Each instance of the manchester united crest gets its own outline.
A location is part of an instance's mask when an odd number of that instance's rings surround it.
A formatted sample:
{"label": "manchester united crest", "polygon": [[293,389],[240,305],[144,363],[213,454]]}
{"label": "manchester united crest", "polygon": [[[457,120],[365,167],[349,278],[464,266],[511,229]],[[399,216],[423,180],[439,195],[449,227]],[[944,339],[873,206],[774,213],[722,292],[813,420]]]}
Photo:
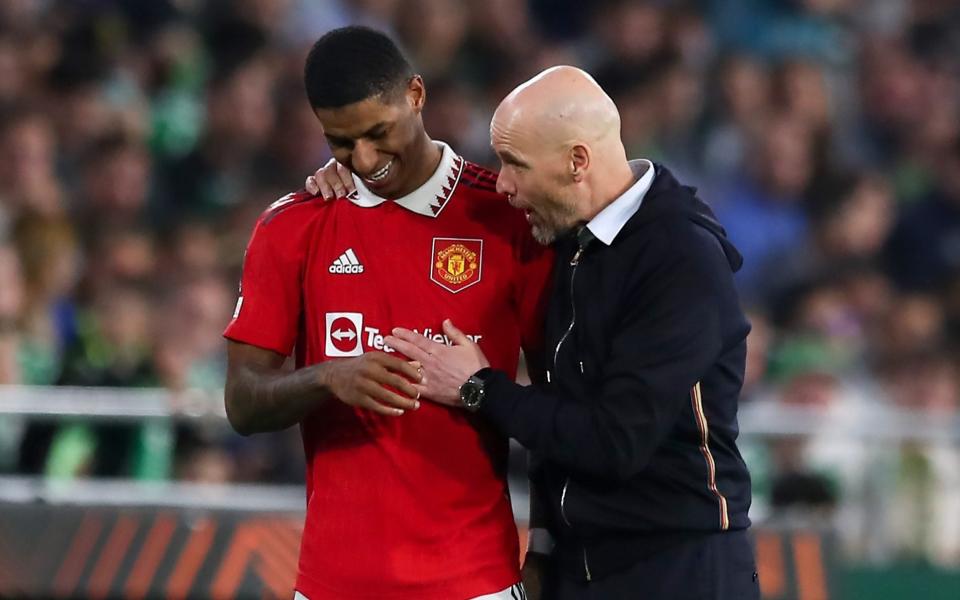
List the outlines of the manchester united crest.
{"label": "manchester united crest", "polygon": [[452,293],[457,293],[479,282],[481,278],[483,241],[478,239],[442,238],[433,238],[431,280]]}

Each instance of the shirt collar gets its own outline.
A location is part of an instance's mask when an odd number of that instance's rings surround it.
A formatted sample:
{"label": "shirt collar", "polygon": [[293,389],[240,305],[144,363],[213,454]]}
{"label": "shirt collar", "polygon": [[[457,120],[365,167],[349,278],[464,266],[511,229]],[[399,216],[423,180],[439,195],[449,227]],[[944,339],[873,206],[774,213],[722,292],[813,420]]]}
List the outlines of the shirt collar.
{"label": "shirt collar", "polygon": [[[417,214],[433,218],[438,216],[452,196],[462,173],[464,162],[463,158],[456,154],[449,145],[440,141],[433,141],[442,149],[442,156],[439,164],[433,175],[421,186],[405,196],[392,200],[397,204]],[[364,184],[362,179],[354,173],[353,178],[356,190],[347,197],[355,205],[367,208],[375,207],[389,200],[373,193]]]}
{"label": "shirt collar", "polygon": [[626,223],[639,209],[645,196],[652,184],[654,177],[654,167],[651,161],[644,159],[637,159],[629,162],[632,171],[637,179],[635,183],[622,194],[597,214],[586,226],[594,236],[605,244],[609,246],[620,232]]}

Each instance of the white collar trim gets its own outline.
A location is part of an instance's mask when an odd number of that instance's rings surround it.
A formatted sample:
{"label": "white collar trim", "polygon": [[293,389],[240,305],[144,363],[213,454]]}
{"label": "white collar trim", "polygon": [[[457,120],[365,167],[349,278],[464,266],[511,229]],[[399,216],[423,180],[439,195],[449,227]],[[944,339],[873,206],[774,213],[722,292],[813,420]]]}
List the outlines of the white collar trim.
{"label": "white collar trim", "polygon": [[639,159],[628,162],[635,176],[639,176],[634,184],[597,214],[586,226],[594,236],[605,244],[609,246],[620,232],[626,223],[639,209],[645,196],[652,184],[654,177],[654,167],[651,161],[644,159]]}
{"label": "white collar trim", "polygon": [[[442,156],[439,165],[431,177],[421,186],[405,196],[392,200],[397,204],[410,211],[431,218],[436,218],[441,212],[451,198],[463,171],[464,159],[456,154],[449,145],[441,141],[433,141],[442,149]],[[373,193],[364,184],[362,179],[354,173],[353,178],[356,191],[348,196],[349,200],[358,206],[368,208],[376,207],[389,200]]]}

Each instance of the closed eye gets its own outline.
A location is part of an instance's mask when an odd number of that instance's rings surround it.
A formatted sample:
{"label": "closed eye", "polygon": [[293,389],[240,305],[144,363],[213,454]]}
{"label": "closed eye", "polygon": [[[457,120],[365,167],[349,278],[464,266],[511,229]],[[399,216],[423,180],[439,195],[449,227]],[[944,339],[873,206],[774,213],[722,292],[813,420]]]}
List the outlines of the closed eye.
{"label": "closed eye", "polygon": [[369,131],[366,135],[367,138],[373,140],[378,140],[382,139],[386,136],[389,131],[389,127],[382,127]]}
{"label": "closed eye", "polygon": [[345,148],[349,149],[353,147],[354,143],[352,140],[345,138],[341,138],[327,135],[326,138],[330,147]]}

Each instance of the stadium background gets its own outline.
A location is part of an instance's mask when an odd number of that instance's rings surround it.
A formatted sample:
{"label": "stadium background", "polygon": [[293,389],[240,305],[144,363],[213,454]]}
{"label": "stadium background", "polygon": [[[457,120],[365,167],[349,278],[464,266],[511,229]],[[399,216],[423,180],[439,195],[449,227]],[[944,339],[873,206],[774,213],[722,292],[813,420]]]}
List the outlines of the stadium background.
{"label": "stadium background", "polygon": [[[289,596],[302,496],[303,461],[297,432],[241,438],[224,426],[221,395],[225,358],[220,334],[232,311],[244,246],[256,216],[275,199],[295,188],[330,155],[301,88],[302,61],[312,40],[331,27],[363,22],[393,32],[427,81],[426,129],[473,160],[496,167],[487,145],[489,116],[503,94],[547,65],[574,64],[590,70],[620,106],[629,155],[664,161],[713,205],[748,261],[738,280],[753,322],[742,406],[743,449],[753,474],[761,576],[765,598],[957,598],[960,593],[960,125],[960,13],[956,2],[931,0],[663,0],[648,2],[553,0],[3,0],[0,11],[0,596]],[[522,454],[516,452],[516,505],[523,520]]]}

